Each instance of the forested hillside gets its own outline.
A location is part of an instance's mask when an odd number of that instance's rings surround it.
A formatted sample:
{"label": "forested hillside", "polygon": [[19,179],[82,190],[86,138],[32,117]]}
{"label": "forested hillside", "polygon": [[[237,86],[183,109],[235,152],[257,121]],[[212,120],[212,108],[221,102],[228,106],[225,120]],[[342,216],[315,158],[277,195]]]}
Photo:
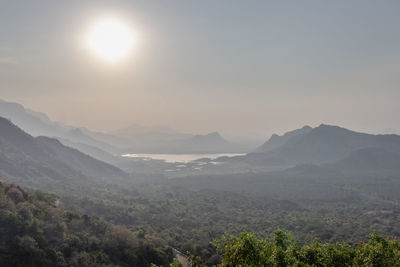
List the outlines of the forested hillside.
{"label": "forested hillside", "polygon": [[150,243],[143,238],[138,237],[126,228],[122,226],[115,226],[96,217],[92,217],[78,212],[66,211],[56,206],[58,201],[55,195],[49,194],[39,191],[27,191],[11,184],[0,183],[0,266],[148,266],[152,263],[165,266],[172,261],[172,251],[159,244],[155,247],[155,242]]}
{"label": "forested hillside", "polygon": [[129,175],[116,167],[101,161],[95,159],[75,149],[63,145],[56,139],[45,137],[34,137],[23,131],[8,120],[0,117],[0,177],[5,180],[27,186],[39,188],[50,191],[63,192],[67,189],[72,191],[78,187],[84,186],[89,187],[94,183],[115,183],[124,181]]}
{"label": "forested hillside", "polygon": [[248,162],[252,164],[264,164],[273,165],[280,164],[284,165],[299,164],[318,164],[334,162],[342,159],[355,151],[363,151],[363,149],[375,148],[395,154],[400,154],[400,136],[392,134],[382,135],[376,135],[357,132],[346,129],[338,126],[321,124],[319,127],[311,128],[306,126],[300,129],[288,132],[281,136],[274,135],[266,142],[252,153],[239,160]]}
{"label": "forested hillside", "polygon": [[[344,242],[353,246],[361,240],[367,240],[370,233],[375,231],[381,235],[400,236],[400,223],[399,194],[400,184],[398,164],[399,160],[398,154],[381,148],[367,148],[354,151],[338,161],[322,164],[304,164],[278,171],[229,173],[222,175],[201,175],[176,178],[168,177],[160,173],[127,174],[112,165],[96,160],[74,149],[64,146],[55,139],[44,137],[33,137],[3,118],[0,122],[0,176],[3,181],[59,194],[59,207],[55,207],[53,200],[44,204],[34,197],[36,193],[26,193],[20,188],[10,190],[20,192],[25,198],[16,201],[8,195],[10,185],[4,185],[4,197],[11,206],[4,209],[23,222],[8,224],[9,217],[5,217],[5,226],[28,225],[26,230],[14,234],[10,244],[19,244],[16,238],[26,236],[33,238],[35,246],[47,253],[48,246],[60,246],[55,250],[64,253],[59,243],[43,242],[29,230],[31,222],[24,219],[18,209],[20,202],[33,201],[34,205],[42,205],[31,210],[32,216],[43,223],[39,224],[46,239],[53,240],[50,235],[46,236],[48,224],[65,224],[67,237],[78,235],[80,241],[82,235],[95,235],[104,250],[113,251],[106,242],[121,242],[108,235],[108,231],[94,232],[85,222],[91,215],[90,220],[109,225],[113,229],[127,233],[135,240],[132,252],[144,245],[157,247],[165,264],[166,247],[175,248],[188,254],[198,256],[197,260],[208,266],[221,263],[221,256],[212,242],[227,233],[237,235],[247,230],[258,236],[264,236],[280,228],[288,229],[297,244],[307,244],[317,237],[323,242]],[[47,210],[55,210],[61,214],[75,214],[76,219],[70,221],[68,215],[47,216]],[[62,254],[66,262],[72,262],[75,254]],[[78,253],[96,253],[84,246]],[[138,259],[128,259],[134,266]],[[75,222],[85,227],[74,228]],[[62,238],[53,242],[67,242]],[[90,256],[89,260],[98,261]],[[28,199],[25,195],[33,195]],[[41,255],[47,259],[46,253]]]}
{"label": "forested hillside", "polygon": [[183,1],[104,0],[56,1],[0,1],[0,267],[200,267],[307,267],[400,267],[400,1],[347,0],[337,1],[245,1],[219,0]]}

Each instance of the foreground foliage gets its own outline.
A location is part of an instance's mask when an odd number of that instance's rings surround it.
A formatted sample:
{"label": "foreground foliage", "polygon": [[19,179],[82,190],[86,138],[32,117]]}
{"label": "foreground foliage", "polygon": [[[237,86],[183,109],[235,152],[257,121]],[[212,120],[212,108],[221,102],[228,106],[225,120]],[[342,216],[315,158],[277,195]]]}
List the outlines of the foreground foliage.
{"label": "foreground foliage", "polygon": [[[259,236],[265,236],[279,228],[288,229],[296,241],[305,244],[311,243],[313,239],[317,238],[326,243],[345,242],[355,246],[360,240],[367,240],[370,233],[375,232],[387,236],[400,237],[400,210],[396,204],[377,198],[376,194],[353,191],[341,197],[339,190],[325,191],[324,198],[315,201],[275,199],[267,197],[252,196],[246,192],[242,193],[208,189],[192,190],[180,187],[173,187],[163,182],[154,182],[122,187],[116,186],[105,186],[101,189],[93,187],[96,191],[84,198],[76,197],[62,197],[62,203],[66,209],[75,210],[80,210],[84,213],[99,216],[106,220],[118,225],[124,225],[139,237],[148,240],[161,240],[167,245],[186,253],[198,256],[202,259],[202,263],[211,266],[220,263],[220,256],[210,242],[226,233],[237,235],[244,231],[249,231]],[[286,186],[281,189],[281,195],[287,195],[294,191],[293,187],[299,187],[297,182],[295,186]],[[307,191],[307,196],[312,197],[321,191],[322,186],[312,191]],[[316,186],[314,180],[308,187]],[[387,188],[382,186],[376,188]],[[262,187],[267,190],[267,186]]]}
{"label": "foreground foliage", "polygon": [[135,234],[123,227],[117,227],[98,218],[85,215],[76,212],[66,211],[58,207],[55,195],[44,193],[40,191],[26,191],[17,186],[9,184],[0,183],[0,266],[140,266],[148,266],[152,263],[167,266],[172,260],[172,252],[168,249],[154,247],[144,240],[139,241]]}
{"label": "foreground foliage", "polygon": [[[237,236],[227,235],[215,243],[201,246],[195,244],[207,242],[196,236],[189,236],[197,232],[190,231],[185,234],[177,228],[186,226],[173,218],[166,217],[170,227],[170,241],[166,243],[163,235],[168,228],[157,231],[143,227],[146,220],[142,221],[138,218],[129,224],[132,230],[106,222],[101,219],[79,212],[67,211],[58,207],[59,201],[55,195],[36,191],[25,190],[11,184],[0,183],[0,266],[149,266],[153,264],[157,266],[168,266],[173,260],[172,251],[166,247],[194,241],[195,250],[188,245],[191,262],[193,266],[213,265],[232,266],[400,266],[400,241],[396,239],[386,239],[376,234],[371,235],[367,243],[360,242],[356,245],[343,242],[323,243],[317,240],[301,244],[294,242],[290,235],[279,229],[272,239],[260,239],[253,233],[243,232]],[[154,211],[146,209],[141,213],[136,211],[140,216],[144,216],[143,212],[151,215],[156,226],[161,219],[157,214],[167,215],[153,206]],[[176,198],[170,197],[168,201],[173,201],[175,207],[184,208]],[[209,238],[218,238],[219,234],[209,232]],[[195,195],[200,204],[204,204],[199,195]],[[196,224],[189,224],[190,229],[196,229]],[[136,229],[132,227],[135,223],[141,227]],[[180,266],[176,260],[171,266]],[[199,231],[207,229],[204,224]],[[189,239],[182,241],[182,236]],[[196,207],[192,202],[189,206]],[[226,221],[220,221],[222,226]],[[250,203],[243,202],[249,207]],[[141,197],[141,202],[146,200]],[[186,201],[190,198],[182,198]]]}
{"label": "foreground foliage", "polygon": [[368,243],[362,243],[354,247],[348,245],[344,243],[331,243],[325,244],[315,240],[310,244],[302,246],[297,246],[286,232],[280,230],[276,231],[273,239],[259,239],[253,234],[245,231],[238,236],[226,236],[217,242],[218,251],[223,254],[222,261],[222,266],[389,266],[400,266],[400,240],[385,239],[376,234],[372,234]]}
{"label": "foreground foliage", "polygon": [[[136,241],[154,244],[158,247],[172,247],[188,254],[199,256],[202,264],[212,266],[220,263],[222,259],[210,242],[226,233],[237,235],[244,231],[252,232],[258,237],[267,235],[280,227],[288,230],[299,245],[309,244],[315,237],[325,243],[345,242],[354,246],[361,240],[367,240],[370,233],[376,232],[382,235],[400,238],[400,213],[399,202],[400,176],[395,173],[369,173],[348,175],[318,171],[311,175],[297,172],[291,173],[279,174],[246,174],[228,175],[220,177],[212,176],[204,180],[202,177],[171,179],[155,175],[147,175],[143,181],[133,178],[120,184],[111,179],[108,183],[79,180],[65,186],[60,184],[53,187],[44,181],[40,181],[33,177],[29,180],[0,176],[2,180],[55,193],[60,197],[60,208],[98,217],[110,223],[128,228],[134,235]],[[32,185],[32,181],[38,182]]]}

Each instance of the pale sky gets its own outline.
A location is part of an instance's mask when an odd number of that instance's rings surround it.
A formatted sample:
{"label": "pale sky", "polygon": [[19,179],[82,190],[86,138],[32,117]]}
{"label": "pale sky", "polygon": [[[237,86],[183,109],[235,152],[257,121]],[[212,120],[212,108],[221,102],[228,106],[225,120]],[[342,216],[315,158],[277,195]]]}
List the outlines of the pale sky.
{"label": "pale sky", "polygon": [[[264,135],[279,133],[306,125],[316,126],[321,123],[332,124],[366,132],[400,131],[400,1],[343,0],[339,1],[235,1],[231,0],[175,1],[62,1],[46,0],[36,1],[0,0],[0,99],[20,103],[29,108],[46,113],[51,118],[71,125],[82,126],[97,130],[110,131],[136,123],[147,125],[162,124],[183,132],[202,133],[217,131],[229,135],[241,135],[254,132]],[[104,16],[112,16],[120,19],[138,35],[138,41],[128,57],[119,63],[109,64],[93,56],[84,46],[84,40],[91,25]]]}

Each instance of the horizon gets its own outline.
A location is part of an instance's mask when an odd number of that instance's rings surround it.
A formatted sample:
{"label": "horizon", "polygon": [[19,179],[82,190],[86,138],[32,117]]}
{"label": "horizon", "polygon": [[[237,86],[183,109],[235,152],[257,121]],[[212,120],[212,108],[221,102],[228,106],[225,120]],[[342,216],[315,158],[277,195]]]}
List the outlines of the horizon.
{"label": "horizon", "polygon": [[[46,114],[38,110],[34,110],[15,102],[10,102],[0,98],[0,102],[21,106],[27,111],[32,111],[40,114],[46,117],[53,123],[60,124],[67,127],[71,127],[77,129],[84,129],[96,132],[119,136],[118,132],[131,129],[132,128],[141,129],[138,131],[145,133],[157,132],[164,133],[175,133],[191,135],[193,137],[197,135],[203,136],[215,134],[219,134],[223,138],[229,141],[236,142],[245,142],[252,141],[253,145],[258,141],[260,146],[270,139],[273,135],[282,136],[289,132],[296,130],[302,129],[306,127],[313,129],[323,126],[327,126],[343,128],[343,129],[358,133],[363,133],[375,135],[400,135],[392,129],[387,129],[383,131],[379,132],[367,132],[338,125],[325,123],[320,123],[316,125],[312,125],[306,124],[297,128],[292,128],[280,133],[274,132],[267,136],[258,135],[255,133],[244,136],[233,136],[221,134],[219,131],[207,132],[203,133],[187,132],[180,132],[172,128],[167,125],[143,125],[134,123],[123,128],[117,129],[112,130],[108,132],[97,131],[81,125],[69,125],[62,122],[53,120]],[[8,120],[9,120],[13,123],[12,118],[3,117]]]}
{"label": "horizon", "polygon": [[39,1],[0,1],[0,266],[267,266],[392,266],[400,263],[400,35],[400,1],[352,0],[322,1],[318,0],[256,1],[230,0],[121,0]]}
{"label": "horizon", "polygon": [[134,123],[121,128],[111,129],[107,131],[98,130],[90,128],[84,125],[74,125],[66,124],[65,122],[52,119],[49,115],[39,110],[35,110],[16,102],[11,102],[0,98],[0,101],[4,102],[8,104],[14,104],[22,106],[25,110],[39,113],[45,116],[54,123],[58,123],[68,127],[79,129],[85,129],[96,132],[108,134],[112,135],[120,131],[127,130],[131,128],[139,128],[140,130],[144,130],[144,132],[168,132],[192,135],[208,135],[216,133],[221,135],[224,138],[231,141],[240,140],[265,140],[270,138],[271,136],[276,135],[281,136],[291,131],[299,129],[306,127],[310,127],[313,129],[324,125],[327,126],[333,126],[356,132],[376,135],[383,134],[392,134],[399,135],[400,133],[392,128],[387,128],[377,132],[369,131],[371,132],[351,128],[343,126],[344,125],[326,123],[324,122],[314,124],[316,125],[304,124],[296,128],[287,129],[280,132],[272,132],[267,135],[257,132],[248,133],[247,135],[235,135],[225,134],[217,129],[215,131],[205,132],[181,132],[173,128],[168,125],[156,124],[155,125]]}
{"label": "horizon", "polygon": [[[204,134],[216,131],[227,137],[244,136],[268,137],[275,133],[279,134],[308,125],[315,127],[321,123],[334,125],[369,133],[399,133],[398,77],[400,37],[395,26],[400,22],[396,12],[400,6],[398,2],[389,2],[384,5],[371,1],[320,3],[314,1],[278,3],[266,2],[248,4],[240,2],[200,2],[181,3],[173,0],[167,4],[141,1],[92,1],[55,3],[49,0],[38,3],[23,1],[1,4],[0,74],[2,98],[48,115],[51,119],[68,125],[84,127],[103,132],[110,132],[136,124],[148,126],[165,125],[179,132]],[[103,17],[111,17],[121,20],[121,25],[135,33],[134,47],[121,62],[109,63],[92,54],[83,44],[90,28]]]}

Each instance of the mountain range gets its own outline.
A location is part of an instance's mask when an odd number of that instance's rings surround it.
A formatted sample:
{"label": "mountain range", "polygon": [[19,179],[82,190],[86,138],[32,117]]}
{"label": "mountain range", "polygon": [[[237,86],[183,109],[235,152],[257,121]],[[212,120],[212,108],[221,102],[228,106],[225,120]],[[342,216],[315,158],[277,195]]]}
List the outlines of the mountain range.
{"label": "mountain range", "polygon": [[314,128],[307,126],[287,133],[281,136],[274,135],[265,143],[254,151],[244,156],[216,159],[224,165],[243,166],[267,166],[282,167],[266,169],[242,167],[239,172],[233,173],[207,174],[171,179],[170,183],[191,190],[211,190],[232,192],[259,197],[268,197],[298,201],[305,203],[353,203],[379,200],[389,204],[398,205],[400,185],[400,135],[377,135],[355,132],[341,127],[322,124]]}
{"label": "mountain range", "polygon": [[45,136],[57,138],[64,144],[77,149],[96,158],[113,164],[117,159],[114,157],[127,153],[212,153],[243,152],[249,149],[247,146],[240,145],[227,141],[217,133],[213,133],[202,135],[197,135],[181,133],[175,131],[165,126],[160,126],[148,127],[137,125],[132,125],[129,127],[109,133],[96,132],[83,127],[75,127],[52,121],[46,114],[27,109],[21,105],[0,100],[0,116],[7,118],[19,127],[33,136]]}
{"label": "mountain range", "polygon": [[241,158],[241,160],[256,164],[278,164],[287,165],[332,163],[338,161],[351,161],[356,162],[355,158],[359,158],[360,161],[370,159],[374,157],[396,158],[400,153],[400,136],[392,134],[388,135],[376,135],[356,132],[336,126],[321,124],[320,126],[313,128],[306,126],[300,129],[289,132],[281,136],[273,135],[268,141],[251,153]]}
{"label": "mountain range", "polygon": [[91,157],[77,150],[64,145],[56,139],[42,136],[34,137],[23,131],[7,119],[0,117],[0,174],[1,180],[16,182],[22,185],[36,187],[49,190],[54,186],[58,188],[67,187],[71,184],[77,185],[91,182],[102,183],[114,183],[128,178],[128,174],[114,166]]}
{"label": "mountain range", "polygon": [[16,125],[33,136],[46,136],[68,141],[70,145],[78,149],[81,149],[81,144],[85,144],[87,146],[95,147],[111,154],[120,154],[120,149],[105,142],[100,141],[93,138],[88,134],[90,131],[80,128],[64,125],[64,124],[52,121],[46,114],[30,110],[25,108],[21,105],[16,103],[12,103],[0,100],[0,116],[10,120]]}
{"label": "mountain range", "polygon": [[[29,140],[35,140],[36,146],[40,143],[42,147],[58,147],[56,155],[60,155],[61,148],[82,152],[80,156],[85,155],[98,160],[119,166],[121,157],[115,156],[124,153],[211,153],[245,151],[241,147],[226,140],[217,132],[204,135],[181,134],[165,126],[147,127],[136,125],[110,133],[95,132],[87,129],[68,126],[52,121],[45,114],[27,109],[17,103],[11,103],[0,100],[0,115],[10,119],[12,124],[8,125],[3,118],[2,127],[17,126],[31,135]],[[251,152],[243,156],[221,159],[219,160],[234,163],[238,162],[261,166],[278,166],[289,167],[304,164],[324,165],[329,164],[338,168],[389,168],[393,169],[397,168],[400,151],[400,136],[392,134],[386,135],[376,135],[356,132],[337,126],[323,124],[314,128],[307,126],[286,133],[280,136],[275,134],[263,144]],[[102,176],[91,172],[89,176]],[[6,144],[7,137],[2,142]],[[73,176],[80,176],[76,172]],[[20,132],[18,136],[23,136]]]}

